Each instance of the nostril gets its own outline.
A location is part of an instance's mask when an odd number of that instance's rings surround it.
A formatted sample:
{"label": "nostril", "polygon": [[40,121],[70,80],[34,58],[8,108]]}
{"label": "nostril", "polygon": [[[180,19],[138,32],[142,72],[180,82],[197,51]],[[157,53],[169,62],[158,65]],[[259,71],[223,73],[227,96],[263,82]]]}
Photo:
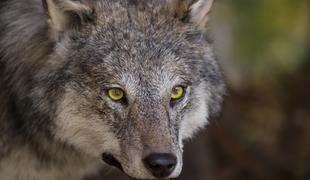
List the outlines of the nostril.
{"label": "nostril", "polygon": [[175,164],[170,164],[169,166],[168,164],[168,169],[171,169],[175,167]]}
{"label": "nostril", "polygon": [[166,153],[154,153],[156,154],[152,154],[143,159],[144,164],[149,171],[156,177],[160,178],[167,177],[172,173],[175,168],[177,163],[177,159],[174,155]]}

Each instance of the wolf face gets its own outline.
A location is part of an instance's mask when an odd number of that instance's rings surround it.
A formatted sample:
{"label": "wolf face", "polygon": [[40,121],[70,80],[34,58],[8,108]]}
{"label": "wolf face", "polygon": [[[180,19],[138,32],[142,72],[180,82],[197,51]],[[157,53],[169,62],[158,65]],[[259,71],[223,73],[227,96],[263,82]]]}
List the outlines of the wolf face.
{"label": "wolf face", "polygon": [[54,140],[62,142],[71,146],[78,151],[84,153],[93,158],[102,159],[109,164],[118,167],[131,177],[142,179],[149,178],[174,178],[180,174],[182,167],[182,154],[183,140],[192,136],[197,130],[205,125],[209,116],[217,113],[220,109],[224,87],[221,73],[214,57],[211,45],[205,39],[203,28],[213,1],[209,0],[190,1],[168,0],[149,0],[145,1],[133,0],[97,1],[45,0],[43,4],[48,15],[49,40],[53,45],[53,49],[37,71],[31,75],[34,82],[31,93],[27,95],[37,106],[38,111],[47,111],[51,120],[50,130]]}

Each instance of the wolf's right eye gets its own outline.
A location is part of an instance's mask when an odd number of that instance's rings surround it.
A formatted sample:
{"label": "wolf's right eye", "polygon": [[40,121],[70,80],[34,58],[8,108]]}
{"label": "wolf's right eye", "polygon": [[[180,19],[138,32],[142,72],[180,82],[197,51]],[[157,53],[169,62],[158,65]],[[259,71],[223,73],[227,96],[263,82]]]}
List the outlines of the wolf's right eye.
{"label": "wolf's right eye", "polygon": [[112,88],[108,90],[108,96],[114,101],[119,101],[123,99],[125,95],[125,94],[123,90],[119,88]]}

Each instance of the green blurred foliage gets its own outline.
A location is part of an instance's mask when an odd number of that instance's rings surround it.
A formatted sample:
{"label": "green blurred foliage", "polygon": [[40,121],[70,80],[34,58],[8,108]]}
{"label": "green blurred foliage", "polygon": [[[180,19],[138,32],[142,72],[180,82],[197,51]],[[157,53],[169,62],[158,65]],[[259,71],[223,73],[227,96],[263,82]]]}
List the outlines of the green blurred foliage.
{"label": "green blurred foliage", "polygon": [[218,2],[215,18],[220,18],[228,23],[231,23],[233,30],[233,49],[232,60],[247,70],[245,71],[251,73],[249,75],[258,78],[264,78],[267,76],[273,76],[279,73],[293,73],[298,70],[302,66],[305,59],[304,55],[307,50],[306,46],[307,40],[306,34],[307,26],[309,20],[307,16],[308,11],[307,0],[233,0],[223,0]]}
{"label": "green blurred foliage", "polygon": [[[220,127],[212,127],[209,140],[214,143],[209,145],[214,152],[209,156],[213,157],[215,163],[209,167],[214,169],[213,175],[214,179],[251,179],[277,179],[281,180],[302,179],[310,179],[310,92],[310,55],[309,50],[310,24],[309,0],[218,0],[212,15],[212,23],[216,24],[213,31],[218,32],[215,36],[218,51],[218,55],[228,82],[229,94],[226,99],[224,111],[220,123]],[[221,42],[217,42],[220,38]]]}

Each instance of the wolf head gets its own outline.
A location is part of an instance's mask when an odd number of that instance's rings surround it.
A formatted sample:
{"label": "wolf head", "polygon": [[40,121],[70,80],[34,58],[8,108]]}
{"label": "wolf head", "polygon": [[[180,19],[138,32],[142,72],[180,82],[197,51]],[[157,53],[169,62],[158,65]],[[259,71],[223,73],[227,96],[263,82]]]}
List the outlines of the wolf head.
{"label": "wolf head", "polygon": [[63,94],[56,99],[52,95],[44,98],[57,105],[53,113],[54,123],[54,135],[58,140],[71,145],[76,149],[98,159],[101,158],[109,164],[116,166],[132,177],[141,179],[148,178],[174,178],[180,174],[182,167],[182,154],[183,140],[192,136],[197,130],[205,125],[209,116],[217,113],[220,109],[224,87],[222,77],[218,66],[215,60],[211,46],[206,40],[204,33],[204,26],[213,1],[209,0],[127,0],[99,1],[47,0],[42,2],[49,17],[49,28],[50,40],[54,42],[54,49],[46,64],[36,76],[40,79],[51,78],[47,81],[53,82],[46,91]]}

